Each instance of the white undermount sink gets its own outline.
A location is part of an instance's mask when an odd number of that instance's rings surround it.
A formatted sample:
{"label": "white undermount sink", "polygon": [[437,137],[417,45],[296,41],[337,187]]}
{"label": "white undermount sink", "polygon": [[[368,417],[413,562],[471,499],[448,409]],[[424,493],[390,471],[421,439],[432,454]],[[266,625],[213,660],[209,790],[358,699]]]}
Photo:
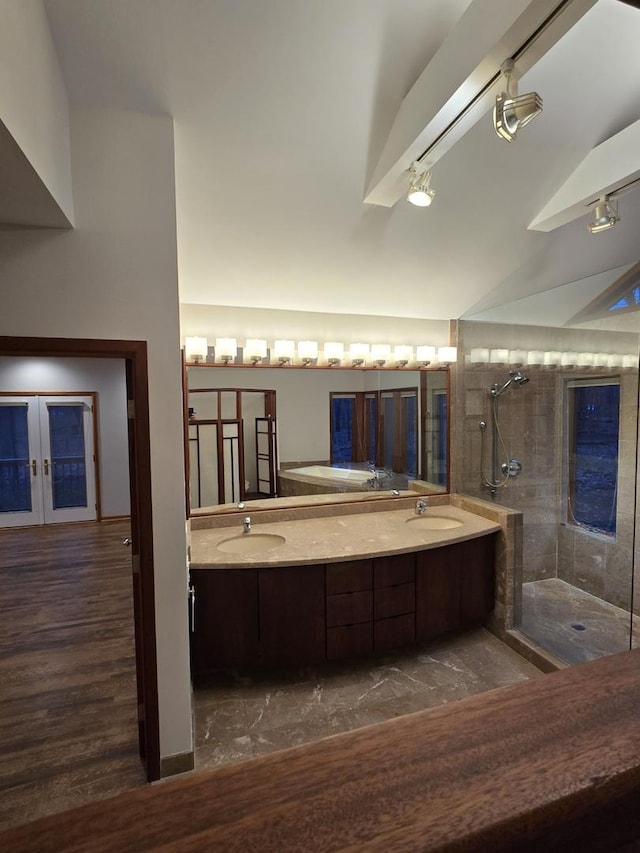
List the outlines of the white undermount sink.
{"label": "white undermount sink", "polygon": [[224,552],[242,554],[257,553],[271,550],[281,545],[286,541],[285,537],[277,534],[248,532],[240,534],[221,541],[216,547]]}
{"label": "white undermount sink", "polygon": [[463,522],[453,518],[445,516],[429,515],[417,515],[407,520],[407,523],[415,524],[417,527],[432,530],[442,530],[456,528],[462,526]]}

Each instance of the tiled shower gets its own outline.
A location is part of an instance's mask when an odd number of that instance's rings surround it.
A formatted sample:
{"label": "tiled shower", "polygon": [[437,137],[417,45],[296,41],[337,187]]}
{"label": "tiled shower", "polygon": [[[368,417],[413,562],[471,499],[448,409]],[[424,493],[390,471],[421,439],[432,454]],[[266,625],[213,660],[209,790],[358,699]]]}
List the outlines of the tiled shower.
{"label": "tiled shower", "polygon": [[[638,407],[638,335],[631,333],[458,321],[458,363],[452,389],[452,490],[494,501],[523,513],[522,559],[513,590],[512,625],[554,655],[570,664],[630,647],[632,641],[631,612],[639,613],[640,597],[636,583],[635,605],[632,609],[636,510]],[[620,420],[618,449],[616,535],[597,534],[567,521],[566,470],[565,384],[572,379],[615,377],[620,379]],[[497,400],[500,429],[509,455],[523,465],[517,477],[495,478],[506,482],[494,491],[482,485],[483,479],[491,479],[493,404],[490,389],[495,383],[503,384],[516,367],[530,380],[525,384],[513,383]],[[563,353],[609,353],[615,366],[591,366],[561,365],[527,363],[545,360],[543,353]],[[497,462],[507,461],[501,447]],[[513,351],[521,351],[514,365]],[[487,423],[483,437],[480,421]]]}

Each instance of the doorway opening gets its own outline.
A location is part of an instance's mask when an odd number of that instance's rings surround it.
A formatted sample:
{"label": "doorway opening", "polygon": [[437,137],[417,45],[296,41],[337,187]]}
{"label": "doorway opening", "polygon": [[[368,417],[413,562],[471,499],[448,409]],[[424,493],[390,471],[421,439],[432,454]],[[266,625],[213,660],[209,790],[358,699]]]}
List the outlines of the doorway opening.
{"label": "doorway opening", "polygon": [[[0,336],[0,356],[20,357],[107,358],[124,360],[126,379],[127,432],[129,462],[130,524],[131,585],[130,599],[133,608],[136,673],[138,748],[148,782],[159,779],[161,775],[155,622],[152,510],[148,391],[147,342],[139,341],[51,338],[27,338]],[[51,462],[52,455],[45,457]]]}

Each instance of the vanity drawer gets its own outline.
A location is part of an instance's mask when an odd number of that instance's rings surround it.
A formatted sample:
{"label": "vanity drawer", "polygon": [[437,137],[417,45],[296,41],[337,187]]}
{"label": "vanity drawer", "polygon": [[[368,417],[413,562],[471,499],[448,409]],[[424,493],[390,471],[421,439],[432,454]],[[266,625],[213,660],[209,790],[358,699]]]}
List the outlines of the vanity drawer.
{"label": "vanity drawer", "polygon": [[365,559],[340,563],[326,564],[326,591],[328,595],[360,591],[372,588],[372,559]]}
{"label": "vanity drawer", "polygon": [[412,613],[373,622],[374,628],[374,651],[377,652],[390,650],[411,645],[415,643],[415,614]]}
{"label": "vanity drawer", "polygon": [[361,591],[327,596],[326,607],[327,627],[344,626],[371,621],[373,608],[373,593],[370,589]]}
{"label": "vanity drawer", "polygon": [[378,620],[415,612],[415,582],[410,582],[397,585],[380,588],[375,590],[374,605],[374,619]]}
{"label": "vanity drawer", "polygon": [[336,660],[369,655],[373,650],[373,633],[372,622],[355,625],[327,628],[327,660]]}
{"label": "vanity drawer", "polygon": [[375,562],[374,579],[374,584],[375,588],[383,587],[407,583],[415,581],[415,554],[401,554],[384,557],[376,558]]}

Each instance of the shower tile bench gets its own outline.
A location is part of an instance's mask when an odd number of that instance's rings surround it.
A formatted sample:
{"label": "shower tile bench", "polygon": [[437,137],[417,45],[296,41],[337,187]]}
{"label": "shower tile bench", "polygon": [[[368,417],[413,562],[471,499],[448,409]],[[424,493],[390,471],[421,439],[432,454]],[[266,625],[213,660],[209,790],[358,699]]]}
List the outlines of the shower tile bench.
{"label": "shower tile bench", "polygon": [[440,707],[335,736],[311,744],[139,789],[0,833],[0,849],[14,853],[93,850],[202,851],[259,850],[263,853],[280,853],[285,850],[326,851],[490,851],[494,853],[541,851],[545,853],[576,851],[639,850],[640,835],[640,649],[580,665]]}

